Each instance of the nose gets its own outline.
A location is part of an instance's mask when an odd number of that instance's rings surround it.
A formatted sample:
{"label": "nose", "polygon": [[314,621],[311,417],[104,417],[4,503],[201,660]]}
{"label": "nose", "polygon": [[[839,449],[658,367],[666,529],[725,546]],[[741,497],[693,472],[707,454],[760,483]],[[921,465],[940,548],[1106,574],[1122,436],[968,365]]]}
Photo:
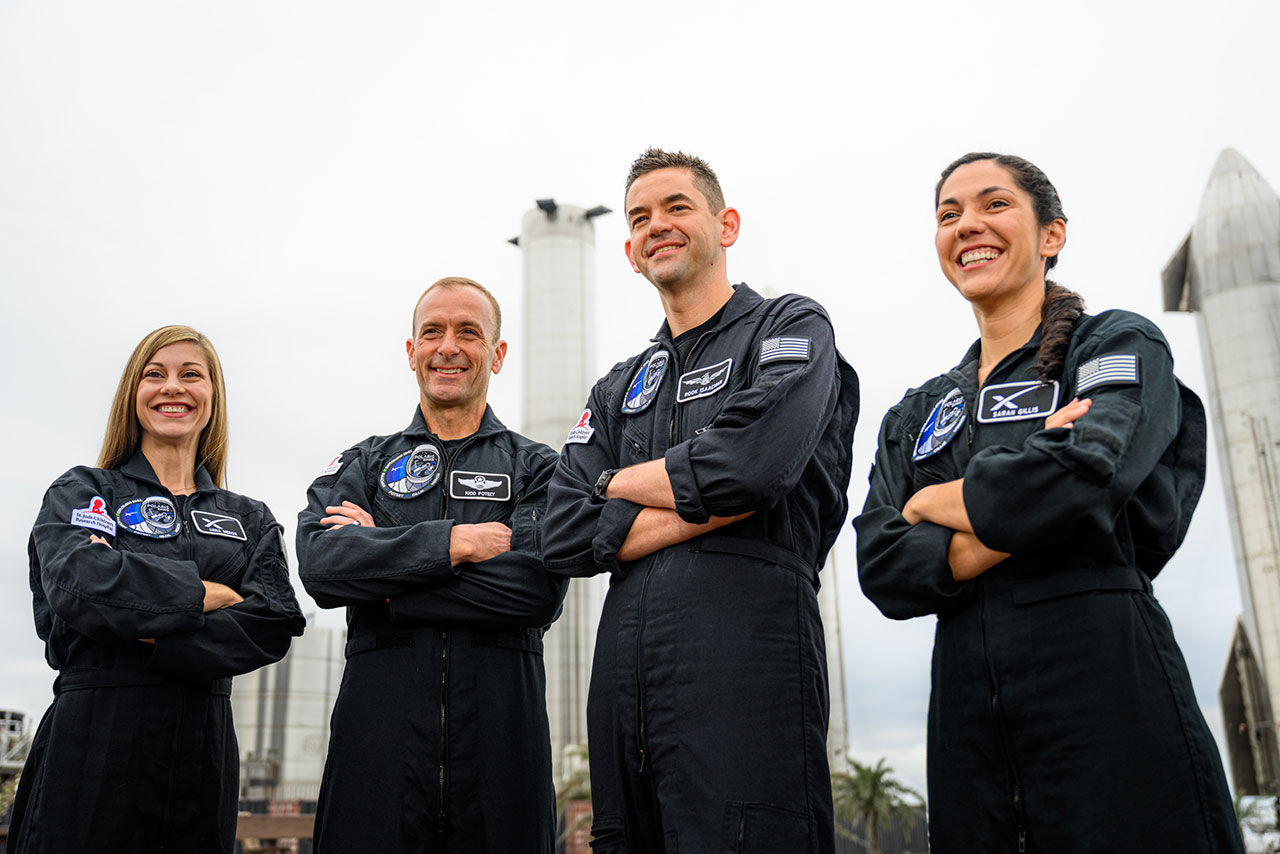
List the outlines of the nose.
{"label": "nose", "polygon": [[956,224],[956,233],[958,237],[965,237],[983,231],[985,227],[977,210],[972,206],[966,206],[961,210],[959,219]]}
{"label": "nose", "polygon": [[166,376],[161,389],[164,394],[171,396],[175,396],[182,393],[183,389],[176,372],[171,372]]}
{"label": "nose", "polygon": [[446,357],[450,356],[459,352],[458,340],[455,334],[452,330],[446,330],[440,340],[438,351],[442,355]]}
{"label": "nose", "polygon": [[661,234],[671,229],[670,223],[666,221],[665,215],[660,212],[654,212],[650,217],[648,224],[649,235],[654,235]]}

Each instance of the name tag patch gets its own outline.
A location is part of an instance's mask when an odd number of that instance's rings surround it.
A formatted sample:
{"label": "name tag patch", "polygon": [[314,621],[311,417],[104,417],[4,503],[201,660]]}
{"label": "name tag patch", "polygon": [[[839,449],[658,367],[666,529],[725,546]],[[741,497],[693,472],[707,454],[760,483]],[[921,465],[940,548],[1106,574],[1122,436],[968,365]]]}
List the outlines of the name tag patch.
{"label": "name tag patch", "polygon": [[679,386],[676,399],[676,403],[684,403],[713,395],[722,389],[729,381],[733,360],[730,358],[706,368],[698,368],[679,377]]}
{"label": "name tag patch", "polygon": [[73,509],[70,520],[70,524],[93,529],[111,536],[115,536],[117,528],[115,520],[111,518],[106,509],[105,500],[100,496],[95,495],[91,499],[87,508]]}
{"label": "name tag patch", "polygon": [[590,409],[585,409],[578,423],[570,430],[566,440],[566,444],[580,443],[585,444],[590,441],[595,431],[590,425],[590,420],[592,413]]}
{"label": "name tag patch", "polygon": [[954,387],[936,404],[922,427],[914,449],[913,460],[919,462],[936,454],[946,446],[959,431],[964,422],[965,403],[961,390]]}
{"label": "name tag patch", "polygon": [[810,347],[811,339],[800,337],[774,337],[762,341],[758,365],[763,366],[772,362],[785,361],[808,361],[810,357]]}
{"label": "name tag patch", "polygon": [[429,490],[438,483],[442,475],[442,456],[440,451],[433,443],[424,443],[395,457],[384,466],[380,478],[381,487],[386,494],[395,499],[411,499]]}
{"label": "name tag patch", "polygon": [[509,474],[458,471],[450,473],[450,498],[466,500],[508,501],[511,496],[511,479]]}
{"label": "name tag patch", "polygon": [[1045,418],[1057,408],[1060,388],[1057,381],[1042,382],[1038,381],[1030,381],[990,385],[983,388],[979,398],[977,410],[977,421],[984,424]]}
{"label": "name tag patch", "polygon": [[121,526],[138,535],[158,539],[167,539],[177,536],[181,529],[181,524],[174,505],[169,499],[161,496],[151,496],[146,498],[129,501],[119,507],[116,512],[116,517]]}
{"label": "name tag patch", "polygon": [[246,542],[247,538],[240,520],[232,516],[197,510],[193,510],[190,515],[193,527],[198,533],[229,538]]}
{"label": "name tag patch", "polygon": [[1090,389],[1104,385],[1140,385],[1140,357],[1136,354],[1111,354],[1097,357],[1079,366],[1076,377],[1076,392],[1077,396]]}
{"label": "name tag patch", "polygon": [[623,414],[634,414],[644,411],[652,404],[670,361],[670,355],[664,350],[659,350],[651,355],[644,365],[637,371],[629,386],[620,409]]}

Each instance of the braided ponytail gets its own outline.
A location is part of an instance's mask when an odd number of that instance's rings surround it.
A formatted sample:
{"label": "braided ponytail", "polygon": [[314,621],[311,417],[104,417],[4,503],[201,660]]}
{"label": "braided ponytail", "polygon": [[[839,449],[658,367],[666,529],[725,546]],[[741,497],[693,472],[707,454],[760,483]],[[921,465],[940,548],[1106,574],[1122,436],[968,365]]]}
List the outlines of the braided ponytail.
{"label": "braided ponytail", "polygon": [[1084,312],[1084,300],[1079,294],[1054,282],[1046,280],[1046,288],[1041,317],[1042,321],[1041,340],[1034,369],[1038,378],[1044,383],[1060,376],[1075,324]]}

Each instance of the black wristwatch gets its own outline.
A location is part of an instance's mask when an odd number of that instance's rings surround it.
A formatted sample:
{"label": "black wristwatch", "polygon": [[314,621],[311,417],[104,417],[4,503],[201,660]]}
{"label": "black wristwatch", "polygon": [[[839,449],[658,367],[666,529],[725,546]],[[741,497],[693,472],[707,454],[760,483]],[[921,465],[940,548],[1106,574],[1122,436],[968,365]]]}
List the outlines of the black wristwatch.
{"label": "black wristwatch", "polygon": [[620,469],[609,469],[602,472],[591,491],[591,496],[593,500],[606,501],[605,493],[610,482]]}

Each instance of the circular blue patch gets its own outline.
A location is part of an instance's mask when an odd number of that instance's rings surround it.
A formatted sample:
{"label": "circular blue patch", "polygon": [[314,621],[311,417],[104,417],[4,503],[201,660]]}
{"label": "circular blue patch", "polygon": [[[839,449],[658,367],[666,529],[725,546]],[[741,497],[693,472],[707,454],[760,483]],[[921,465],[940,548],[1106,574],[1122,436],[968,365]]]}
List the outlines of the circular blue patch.
{"label": "circular blue patch", "polygon": [[166,539],[177,536],[181,529],[181,523],[173,502],[163,496],[151,496],[145,498],[132,500],[119,507],[116,512],[116,518],[121,526],[136,534],[151,538]]}
{"label": "circular blue patch", "polygon": [[914,449],[913,460],[918,462],[934,455],[943,449],[959,431],[964,422],[965,402],[960,388],[953,388],[935,406],[922,427]]}
{"label": "circular blue patch", "polygon": [[441,452],[434,444],[424,443],[395,457],[384,466],[381,474],[380,481],[383,491],[394,499],[410,499],[418,496],[435,486],[441,479],[443,467],[443,460]]}
{"label": "circular blue patch", "polygon": [[643,411],[649,407],[655,398],[663,377],[670,362],[670,354],[663,349],[652,354],[643,366],[637,371],[628,387],[621,409],[622,414],[635,414]]}

